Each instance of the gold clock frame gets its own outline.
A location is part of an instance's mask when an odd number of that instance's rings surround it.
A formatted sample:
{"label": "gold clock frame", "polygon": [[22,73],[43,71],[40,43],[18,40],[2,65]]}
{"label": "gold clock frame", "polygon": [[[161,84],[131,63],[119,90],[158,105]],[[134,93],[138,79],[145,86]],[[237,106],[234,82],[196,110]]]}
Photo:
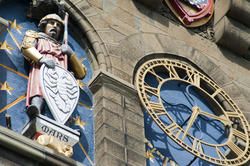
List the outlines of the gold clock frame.
{"label": "gold clock frame", "polygon": [[[225,165],[238,166],[247,162],[250,158],[250,144],[249,140],[250,134],[249,124],[243,114],[233,100],[227,95],[225,91],[218,86],[215,82],[194,68],[178,61],[166,59],[167,58],[161,58],[157,59],[153,59],[146,62],[139,68],[136,74],[135,82],[140,100],[146,110],[154,121],[160,128],[163,132],[173,140],[180,146],[192,154],[208,162],[218,165]],[[222,114],[219,116],[213,115],[201,110],[197,105],[192,108],[193,112],[189,119],[188,124],[185,130],[176,123],[174,121],[163,106],[160,96],[160,90],[162,85],[166,82],[172,80],[178,80],[195,86],[203,92],[214,102],[215,102],[220,109]],[[211,144],[198,139],[189,134],[188,131],[199,114],[202,114],[211,118],[213,118],[219,121],[230,130],[227,141],[221,144]],[[144,80],[148,73],[156,77],[158,84],[157,88],[149,86]],[[203,152],[203,145],[213,147],[217,153],[217,158],[208,155]],[[160,116],[167,116],[173,123],[169,125],[166,125],[161,121]],[[227,148],[235,157],[227,158],[227,155],[220,150],[221,147]],[[163,72],[167,72],[169,74],[169,78],[163,78],[156,73],[159,69]],[[186,136],[193,140],[192,147],[183,142]],[[159,102],[151,102],[149,96],[153,95],[157,97]],[[236,118],[240,125],[236,127],[235,123]],[[243,142],[244,146],[240,146],[237,141]],[[184,73],[188,78],[182,78]],[[219,103],[218,99],[223,102],[223,104]]]}

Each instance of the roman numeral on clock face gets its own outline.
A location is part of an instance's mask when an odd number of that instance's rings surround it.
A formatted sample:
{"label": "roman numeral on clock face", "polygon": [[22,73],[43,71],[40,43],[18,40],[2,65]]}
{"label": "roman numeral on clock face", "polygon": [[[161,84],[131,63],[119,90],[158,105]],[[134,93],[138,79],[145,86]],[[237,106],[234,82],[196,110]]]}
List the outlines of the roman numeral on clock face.
{"label": "roman numeral on clock face", "polygon": [[179,78],[179,76],[175,68],[171,65],[163,65],[164,68],[165,66],[165,68],[169,74],[169,78]]}
{"label": "roman numeral on clock face", "polygon": [[238,146],[231,140],[230,140],[227,145],[237,156],[239,156],[243,154],[243,150]]}
{"label": "roman numeral on clock face", "polygon": [[219,158],[220,159],[226,159],[225,155],[221,152],[217,146],[216,147],[216,151]]}
{"label": "roman numeral on clock face", "polygon": [[193,73],[187,70],[187,78],[188,76],[187,81],[198,87],[200,87],[200,80],[201,78],[199,74],[197,73],[198,74],[194,73]]}
{"label": "roman numeral on clock face", "polygon": [[146,84],[144,84],[145,90],[146,93],[151,95],[158,96],[158,89],[150,86]]}
{"label": "roman numeral on clock face", "polygon": [[166,127],[173,135],[175,135],[176,138],[178,138],[182,131],[181,130],[177,124],[175,123],[174,123],[170,124],[170,125]]}
{"label": "roman numeral on clock face", "polygon": [[151,107],[153,111],[154,111],[157,116],[162,115],[163,115],[167,114],[164,107],[163,107],[161,103],[151,102],[149,102],[149,104]]}
{"label": "roman numeral on clock face", "polygon": [[247,136],[246,134],[241,132],[242,131],[235,130],[237,129],[232,128],[231,131],[233,135],[237,137],[246,142]]}
{"label": "roman numeral on clock face", "polygon": [[156,78],[159,83],[163,81],[163,78],[158,75],[152,67],[149,71],[149,73],[150,73]]}
{"label": "roman numeral on clock face", "polygon": [[194,138],[193,143],[192,149],[193,147],[193,149],[199,151],[197,152],[203,153],[203,150],[201,142],[196,138]]}

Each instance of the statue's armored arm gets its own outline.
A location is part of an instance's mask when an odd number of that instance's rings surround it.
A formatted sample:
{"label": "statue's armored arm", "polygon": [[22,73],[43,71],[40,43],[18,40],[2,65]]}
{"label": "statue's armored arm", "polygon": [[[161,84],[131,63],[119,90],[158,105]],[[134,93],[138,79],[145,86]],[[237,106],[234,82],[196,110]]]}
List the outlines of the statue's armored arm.
{"label": "statue's armored arm", "polygon": [[76,54],[72,54],[69,58],[69,61],[72,72],[73,70],[74,76],[78,79],[83,79],[85,77],[87,70],[85,66],[81,63],[79,59],[78,59]]}
{"label": "statue's armored arm", "polygon": [[42,56],[35,47],[35,42],[38,37],[39,39],[39,36],[37,32],[30,30],[28,30],[25,35],[22,43],[21,50],[24,55],[26,59],[37,62],[42,58]]}

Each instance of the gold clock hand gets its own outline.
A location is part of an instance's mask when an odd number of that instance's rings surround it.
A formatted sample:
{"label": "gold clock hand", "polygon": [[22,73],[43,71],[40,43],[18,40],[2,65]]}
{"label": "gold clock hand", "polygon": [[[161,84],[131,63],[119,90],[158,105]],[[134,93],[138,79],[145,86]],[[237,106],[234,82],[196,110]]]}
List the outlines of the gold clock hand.
{"label": "gold clock hand", "polygon": [[213,115],[204,111],[200,109],[199,112],[201,115],[204,115],[212,118],[220,121],[226,126],[229,125],[229,126],[233,123],[224,117],[220,117],[215,115]]}
{"label": "gold clock hand", "polygon": [[192,108],[193,112],[188,122],[188,124],[186,128],[182,137],[182,140],[184,140],[190,128],[193,124],[200,112],[199,107],[195,106],[193,107]]}

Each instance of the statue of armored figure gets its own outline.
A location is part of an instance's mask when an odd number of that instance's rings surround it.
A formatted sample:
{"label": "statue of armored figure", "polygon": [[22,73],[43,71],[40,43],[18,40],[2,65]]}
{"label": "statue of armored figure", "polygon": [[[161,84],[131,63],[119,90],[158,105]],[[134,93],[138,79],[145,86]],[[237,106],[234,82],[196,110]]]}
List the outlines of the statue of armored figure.
{"label": "statue of armored figure", "polygon": [[44,114],[44,108],[45,104],[44,95],[42,91],[40,80],[41,68],[42,65],[49,69],[55,69],[56,66],[59,66],[67,70],[70,69],[76,79],[83,79],[86,74],[86,67],[81,63],[72,49],[68,44],[61,44],[60,42],[63,36],[64,27],[65,21],[60,18],[57,14],[48,14],[40,20],[38,27],[39,32],[28,30],[25,35],[21,48],[21,50],[25,57],[31,64],[29,75],[29,79],[28,83],[26,103],[26,112],[30,119],[34,118],[37,114]]}

